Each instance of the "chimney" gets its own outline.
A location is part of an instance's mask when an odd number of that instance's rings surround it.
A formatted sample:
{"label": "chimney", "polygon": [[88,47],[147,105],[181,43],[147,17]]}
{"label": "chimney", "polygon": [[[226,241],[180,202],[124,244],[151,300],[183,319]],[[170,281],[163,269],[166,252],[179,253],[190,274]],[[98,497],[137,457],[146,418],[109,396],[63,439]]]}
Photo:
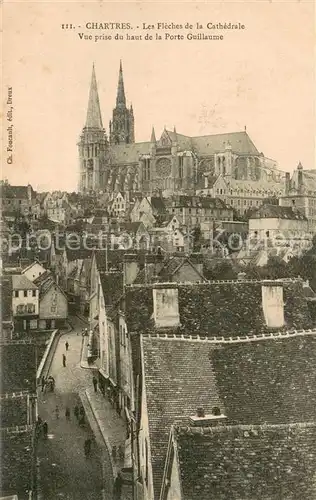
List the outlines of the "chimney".
{"label": "chimney", "polygon": [[193,426],[200,426],[198,427],[207,426],[205,427],[216,426],[223,422],[227,419],[227,416],[222,413],[219,407],[213,407],[211,414],[205,414],[205,411],[203,407],[198,407],[195,415],[190,418],[190,424]]}
{"label": "chimney", "polygon": [[124,272],[124,282],[126,285],[130,284],[134,282],[139,271],[139,265],[138,258],[137,254],[125,254],[124,257],[124,262],[123,266]]}
{"label": "chimney", "polygon": [[290,191],[291,186],[290,173],[291,172],[286,172],[285,175],[285,195],[288,195]]}

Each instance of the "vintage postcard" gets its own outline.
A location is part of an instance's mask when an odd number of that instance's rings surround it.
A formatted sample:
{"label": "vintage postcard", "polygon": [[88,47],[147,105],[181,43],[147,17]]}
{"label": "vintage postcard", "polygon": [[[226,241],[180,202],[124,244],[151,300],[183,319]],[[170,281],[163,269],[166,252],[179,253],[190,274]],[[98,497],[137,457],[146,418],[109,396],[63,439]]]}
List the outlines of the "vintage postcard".
{"label": "vintage postcard", "polygon": [[315,5],[313,1],[168,1],[164,2],[54,1],[6,1],[2,2],[2,92],[1,267],[0,500],[316,500],[316,318]]}

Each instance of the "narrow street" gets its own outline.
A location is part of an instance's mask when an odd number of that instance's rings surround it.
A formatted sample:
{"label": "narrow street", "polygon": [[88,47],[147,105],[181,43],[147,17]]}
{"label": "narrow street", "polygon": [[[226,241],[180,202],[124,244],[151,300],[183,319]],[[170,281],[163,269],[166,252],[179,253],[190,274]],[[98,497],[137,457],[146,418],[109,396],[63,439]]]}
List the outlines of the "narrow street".
{"label": "narrow street", "polygon": [[[58,498],[63,498],[69,500],[102,500],[102,470],[99,449],[93,439],[91,456],[87,459],[84,454],[84,441],[89,437],[94,437],[86,419],[84,427],[80,427],[74,414],[74,406],[80,403],[78,393],[93,384],[91,371],[80,367],[81,346],[82,342],[81,331],[83,325],[79,319],[75,319],[73,325],[75,329],[71,332],[62,336],[59,341],[49,374],[54,377],[56,383],[55,392],[39,392],[39,416],[48,423],[48,439],[41,438],[39,444],[40,474],[40,500],[54,500]],[[68,406],[71,412],[70,421],[66,420],[65,411]],[[62,355],[66,354],[66,367],[63,368]],[[65,342],[69,342],[69,349],[66,353]],[[56,405],[59,409],[59,419],[56,415]]]}

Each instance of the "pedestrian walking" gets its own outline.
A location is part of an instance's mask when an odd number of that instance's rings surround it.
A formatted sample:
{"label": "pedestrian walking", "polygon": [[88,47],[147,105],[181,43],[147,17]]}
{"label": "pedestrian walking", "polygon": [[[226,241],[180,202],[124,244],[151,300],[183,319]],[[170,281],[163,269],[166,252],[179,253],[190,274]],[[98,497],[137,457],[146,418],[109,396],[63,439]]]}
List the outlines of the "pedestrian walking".
{"label": "pedestrian walking", "polygon": [[115,500],[120,500],[122,491],[123,480],[121,476],[121,473],[119,472],[114,482],[114,484],[113,495]]}
{"label": "pedestrian walking", "polygon": [[45,439],[47,438],[48,434],[48,425],[46,421],[43,424],[43,434]]}
{"label": "pedestrian walking", "polygon": [[83,406],[81,405],[79,409],[79,413],[81,416],[85,416],[85,411]]}
{"label": "pedestrian walking", "polygon": [[70,410],[67,406],[65,412],[65,414],[66,420],[69,421],[70,419]]}
{"label": "pedestrian walking", "polygon": [[114,445],[112,448],[112,456],[115,461],[117,457],[117,447]]}
{"label": "pedestrian walking", "polygon": [[121,445],[120,444],[118,448],[118,452],[119,460],[122,462],[124,462],[125,455],[123,446]]}
{"label": "pedestrian walking", "polygon": [[68,351],[69,345],[68,341],[65,342],[66,351]]}
{"label": "pedestrian walking", "polygon": [[42,376],[41,381],[41,391],[44,392],[46,383],[46,380],[44,376]]}
{"label": "pedestrian walking", "polygon": [[55,412],[56,419],[59,419],[59,409],[58,405],[56,405]]}
{"label": "pedestrian walking", "polygon": [[84,447],[85,456],[87,457],[90,456],[91,452],[91,446],[92,442],[90,438],[89,438],[85,440]]}
{"label": "pedestrian walking", "polygon": [[66,357],[64,353],[62,356],[63,367],[66,367]]}
{"label": "pedestrian walking", "polygon": [[85,422],[85,418],[84,414],[80,414],[79,416],[79,420],[78,420],[80,428],[81,427],[83,427]]}
{"label": "pedestrian walking", "polygon": [[94,391],[97,392],[98,381],[96,377],[94,376],[93,375],[93,379],[92,382],[93,380]]}
{"label": "pedestrian walking", "polygon": [[74,414],[76,419],[78,420],[79,416],[79,409],[78,405],[75,405],[74,410]]}

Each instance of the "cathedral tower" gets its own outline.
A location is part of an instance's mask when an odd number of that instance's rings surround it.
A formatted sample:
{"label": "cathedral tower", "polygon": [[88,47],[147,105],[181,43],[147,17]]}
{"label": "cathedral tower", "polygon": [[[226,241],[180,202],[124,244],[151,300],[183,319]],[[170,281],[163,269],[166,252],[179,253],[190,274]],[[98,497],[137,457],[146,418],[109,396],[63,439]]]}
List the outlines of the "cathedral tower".
{"label": "cathedral tower", "polygon": [[79,192],[86,192],[98,191],[103,188],[106,162],[106,158],[108,147],[107,137],[103,126],[100,107],[96,78],[94,65],[93,64],[86,121],[85,125],[82,131],[78,145],[79,149],[80,169]]}
{"label": "cathedral tower", "polygon": [[122,64],[120,61],[119,76],[116,101],[116,106],[113,110],[112,121],[110,121],[110,144],[129,144],[135,142],[134,131],[134,119],[133,110],[132,106],[128,109],[126,105],[126,101],[123,77]]}

